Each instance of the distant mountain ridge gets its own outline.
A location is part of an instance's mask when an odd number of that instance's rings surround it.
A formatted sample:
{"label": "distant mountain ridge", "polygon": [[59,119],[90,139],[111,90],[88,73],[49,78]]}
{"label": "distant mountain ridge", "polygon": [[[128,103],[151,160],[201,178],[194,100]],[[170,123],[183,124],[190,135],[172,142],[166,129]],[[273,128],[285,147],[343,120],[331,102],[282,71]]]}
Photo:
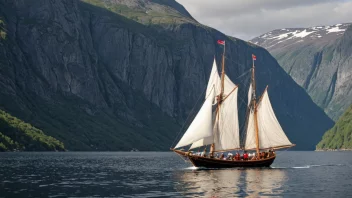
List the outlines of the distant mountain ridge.
{"label": "distant mountain ridge", "polygon": [[269,32],[251,40],[250,42],[268,49],[270,53],[274,56],[285,71],[300,85],[309,93],[315,103],[319,105],[332,119],[337,120],[339,117],[350,104],[352,100],[352,31],[351,23],[344,23],[327,26],[319,26],[308,28],[288,28],[276,30]]}
{"label": "distant mountain ridge", "polygon": [[303,42],[304,43],[313,42],[311,43],[317,42],[321,42],[326,43],[334,40],[341,37],[347,29],[352,23],[344,23],[340,24],[325,26],[318,26],[307,28],[289,28],[277,29],[264,34],[250,40],[250,42],[263,47],[270,51],[280,50],[280,48],[283,48]]}
{"label": "distant mountain ridge", "polygon": [[182,5],[173,0],[82,0],[82,1],[93,5],[98,6],[111,11],[118,14],[131,19],[139,23],[147,25],[169,25],[175,23],[181,24],[184,23],[188,23],[199,24],[188,12]]}
{"label": "distant mountain ridge", "polygon": [[[181,10],[176,1],[118,0],[91,0],[79,1],[71,0],[53,1],[0,1],[0,17],[4,19],[7,32],[6,39],[0,39],[0,107],[63,142],[68,150],[130,150],[134,148],[141,150],[168,150],[180,127],[192,111],[199,98],[203,98],[202,94],[209,76],[214,56],[220,64],[222,48],[215,42],[219,39],[226,40],[226,73],[236,83],[240,85],[239,94],[243,99],[247,97],[248,83],[237,77],[251,69],[251,54],[257,54],[257,93],[261,93],[269,84],[270,99],[278,119],[291,141],[297,144],[296,149],[313,150],[324,132],[334,124],[320,108],[316,106],[304,90],[292,80],[265,49],[235,38],[231,38],[216,30],[198,23]],[[243,113],[247,105],[239,101],[240,107]]]}

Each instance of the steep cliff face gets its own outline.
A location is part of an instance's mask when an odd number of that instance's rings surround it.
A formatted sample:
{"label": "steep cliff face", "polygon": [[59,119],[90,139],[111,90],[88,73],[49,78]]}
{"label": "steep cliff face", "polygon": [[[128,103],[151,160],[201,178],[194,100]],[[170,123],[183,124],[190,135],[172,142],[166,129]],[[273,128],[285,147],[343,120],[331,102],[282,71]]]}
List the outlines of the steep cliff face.
{"label": "steep cliff face", "polygon": [[351,60],[352,42],[352,27],[347,24],[339,24],[331,26],[321,26],[309,28],[292,28],[277,30],[267,33],[259,37],[253,39],[250,41],[268,49],[273,56],[277,59],[280,64],[291,77],[309,93],[315,103],[319,105],[331,118],[336,120],[350,104],[352,100],[352,64]]}
{"label": "steep cliff face", "polygon": [[[0,55],[1,59],[0,85],[1,89],[1,107],[63,141],[69,150],[127,150],[137,146],[141,150],[157,150],[169,148],[170,142],[179,127],[172,118],[161,111],[157,106],[153,104],[139,91],[134,90],[123,78],[118,78],[119,71],[110,71],[106,57],[115,56],[123,52],[119,52],[119,47],[111,48],[111,41],[123,40],[117,46],[123,48],[124,44],[137,43],[146,36],[128,30],[129,25],[133,28],[134,24],[116,15],[99,16],[104,10],[75,1],[3,1],[0,7],[2,17],[6,25],[7,33],[6,39],[1,41]],[[162,49],[154,44],[150,49],[162,54]],[[112,29],[121,32],[115,36],[109,33]],[[104,27],[108,22],[113,23],[108,27]],[[98,34],[107,32],[106,36]],[[101,43],[106,42],[105,48]],[[130,52],[131,47],[126,46]],[[128,65],[130,59],[126,59]],[[146,38],[146,42],[151,39]]]}
{"label": "steep cliff face", "polygon": [[[251,66],[251,53],[257,54],[258,90],[260,94],[267,84],[275,112],[292,142],[296,143],[298,149],[313,149],[324,131],[331,127],[333,123],[311,100],[304,90],[291,79],[266,50],[237,39],[232,39],[213,29],[203,26],[181,11],[180,5],[171,7],[175,2],[134,0],[130,1],[94,1],[84,2],[68,0],[64,1],[31,1],[0,1],[0,13],[6,24],[7,30],[7,40],[1,40],[0,57],[0,107],[43,129],[64,142],[67,149],[82,150],[106,150],[129,149],[138,145],[140,150],[167,149],[176,135],[180,125],[191,112],[191,118],[195,111],[191,111],[194,106],[200,106],[198,101],[204,91],[214,56],[219,61],[222,49],[216,44],[216,39],[225,39],[227,44],[226,72],[240,86],[241,101],[245,100],[248,84],[246,77],[236,78],[248,71]],[[173,12],[180,13],[175,16],[159,17],[165,6]],[[142,16],[135,14],[147,8],[150,9]],[[130,6],[139,5],[138,9]],[[154,12],[157,7],[158,15]],[[243,110],[244,103],[240,102]],[[131,12],[136,9],[136,13]]]}

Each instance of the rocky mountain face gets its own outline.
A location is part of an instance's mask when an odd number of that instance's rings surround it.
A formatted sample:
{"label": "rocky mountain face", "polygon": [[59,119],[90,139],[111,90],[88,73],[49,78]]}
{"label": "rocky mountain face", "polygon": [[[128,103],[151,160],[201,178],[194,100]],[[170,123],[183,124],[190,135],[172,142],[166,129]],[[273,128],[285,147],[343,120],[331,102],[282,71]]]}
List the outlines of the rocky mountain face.
{"label": "rocky mountain face", "polygon": [[62,141],[68,150],[128,150],[135,147],[140,150],[164,150],[168,149],[183,123],[187,125],[201,103],[214,56],[219,62],[222,48],[215,43],[219,39],[226,40],[226,71],[230,78],[240,85],[240,97],[239,104],[244,111],[247,92],[252,53],[257,55],[257,91],[261,94],[267,84],[275,113],[291,141],[297,144],[297,149],[314,149],[324,131],[331,127],[333,123],[320,108],[316,106],[302,88],[293,81],[266,50],[241,40],[231,38],[211,28],[201,25],[190,16],[181,5],[174,1],[150,0],[95,0],[77,1],[73,0],[53,1],[44,0],[12,1],[0,1],[0,18],[4,21],[6,32],[6,39],[0,39],[0,107]]}
{"label": "rocky mountain face", "polygon": [[336,120],[351,103],[352,99],[352,44],[352,26],[348,23],[343,24],[338,24],[330,26],[320,26],[308,28],[286,28],[269,32],[249,41],[267,49],[274,56],[285,71],[300,85],[307,91],[315,103],[319,105],[332,119]]}
{"label": "rocky mountain face", "polygon": [[322,138],[322,139],[317,146],[317,150],[352,150],[352,104],[338,120],[334,126],[334,127],[327,131]]}

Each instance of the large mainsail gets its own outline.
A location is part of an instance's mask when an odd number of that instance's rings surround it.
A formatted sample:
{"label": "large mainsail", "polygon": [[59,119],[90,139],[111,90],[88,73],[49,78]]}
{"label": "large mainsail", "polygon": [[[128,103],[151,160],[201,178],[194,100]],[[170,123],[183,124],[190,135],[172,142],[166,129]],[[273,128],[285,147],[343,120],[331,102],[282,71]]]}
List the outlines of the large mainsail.
{"label": "large mainsail", "polygon": [[239,135],[238,113],[237,110],[237,98],[238,90],[235,85],[234,87],[226,96],[225,94],[225,99],[222,103],[219,110],[219,116],[216,129],[214,137],[215,149],[216,151],[225,150],[236,149],[240,148]]}
{"label": "large mainsail", "polygon": [[[289,146],[293,145],[289,140],[285,134],[276,117],[271,105],[268,94],[267,89],[264,92],[260,102],[257,107],[258,135],[259,133],[259,149],[263,149],[274,148]],[[254,110],[251,110],[250,114],[248,118],[247,133],[245,148],[247,150],[256,149],[256,143],[254,123]]]}
{"label": "large mainsail", "polygon": [[[237,103],[237,96],[238,92],[237,87],[229,78],[226,74],[224,80],[224,91],[222,104],[218,110],[214,112],[215,120],[213,128],[213,134],[211,137],[207,137],[194,142],[190,148],[191,149],[215,143],[215,150],[223,150],[236,149],[240,147],[239,134],[238,114]],[[211,73],[208,84],[207,89],[207,96],[209,91],[213,86],[215,89],[216,96],[220,95],[221,85],[221,81],[217,69],[216,63],[214,58],[213,67]],[[216,101],[215,95],[214,97],[215,101]]]}
{"label": "large mainsail", "polygon": [[205,101],[203,105],[193,121],[181,139],[175,147],[176,148],[182,147],[193,143],[203,138],[207,137],[212,136],[213,132],[212,119],[212,104],[214,96],[214,89],[212,89],[209,96]]}

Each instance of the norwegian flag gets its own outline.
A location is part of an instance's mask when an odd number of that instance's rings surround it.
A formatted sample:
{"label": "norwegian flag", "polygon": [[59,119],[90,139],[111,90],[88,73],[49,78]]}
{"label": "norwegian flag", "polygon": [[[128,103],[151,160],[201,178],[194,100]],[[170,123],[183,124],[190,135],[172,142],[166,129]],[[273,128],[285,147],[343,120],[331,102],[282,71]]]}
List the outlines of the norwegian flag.
{"label": "norwegian flag", "polygon": [[225,40],[218,40],[217,43],[221,45],[225,45]]}
{"label": "norwegian flag", "polygon": [[256,57],[253,53],[252,55],[252,59],[255,60],[256,60]]}

